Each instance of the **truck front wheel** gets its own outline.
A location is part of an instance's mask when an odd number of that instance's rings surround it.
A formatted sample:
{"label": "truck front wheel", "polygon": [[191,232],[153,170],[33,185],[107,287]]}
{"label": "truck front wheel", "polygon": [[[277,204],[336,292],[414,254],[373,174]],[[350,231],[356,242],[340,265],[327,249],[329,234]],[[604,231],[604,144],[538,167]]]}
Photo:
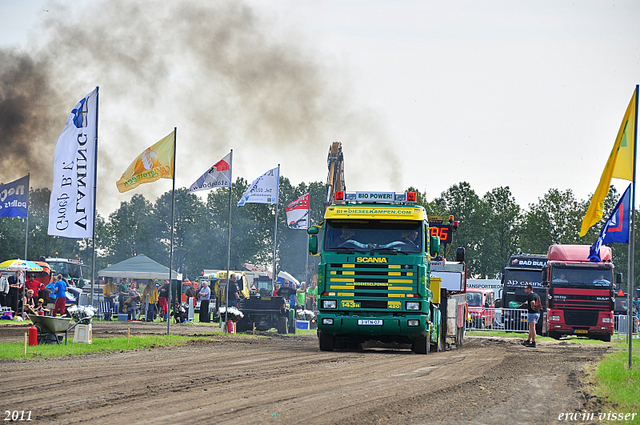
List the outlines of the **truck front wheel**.
{"label": "truck front wheel", "polygon": [[321,331],[319,331],[319,347],[321,351],[334,351],[335,347],[335,340],[334,336],[328,333]]}
{"label": "truck front wheel", "polygon": [[412,346],[412,351],[417,354],[429,354],[430,350],[430,346],[431,344],[427,336],[413,341]]}

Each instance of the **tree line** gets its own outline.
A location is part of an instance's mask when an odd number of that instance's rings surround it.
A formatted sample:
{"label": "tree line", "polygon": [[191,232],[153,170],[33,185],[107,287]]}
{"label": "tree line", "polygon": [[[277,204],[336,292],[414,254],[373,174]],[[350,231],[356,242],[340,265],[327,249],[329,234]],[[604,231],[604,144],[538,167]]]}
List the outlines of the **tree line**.
{"label": "tree line", "polygon": [[[464,246],[470,278],[498,278],[510,256],[519,253],[546,254],[550,244],[593,244],[619,196],[612,186],[605,202],[605,217],[582,238],[577,236],[590,200],[578,200],[570,189],[565,190],[551,189],[526,209],[518,205],[508,186],[495,188],[480,197],[466,181],[452,186],[430,202],[425,194],[411,187],[406,190],[418,192],[417,203],[425,207],[429,215],[452,216],[461,223],[448,252],[443,253],[450,261],[455,259],[455,248]],[[192,278],[199,276],[203,269],[225,269],[227,262],[229,199],[231,194],[231,269],[240,270],[246,262],[271,268],[272,257],[275,206],[260,204],[235,205],[250,184],[244,178],[237,178],[232,188],[209,191],[205,201],[181,187],[175,191],[174,269]],[[96,218],[96,271],[141,253],[162,264],[168,265],[170,244],[171,191],[167,191],[153,202],[138,193],[105,218],[98,214]],[[286,225],[285,205],[309,191],[311,224],[319,224],[322,220],[327,185],[321,182],[301,183],[294,187],[287,177],[281,177],[278,216],[277,251],[277,270],[285,270],[302,279],[306,275],[307,235],[305,231],[289,229]],[[37,260],[40,256],[82,259],[85,264],[91,264],[91,240],[47,236],[50,189],[45,188],[31,189],[29,199],[28,259]],[[0,260],[24,257],[25,218],[1,218],[0,223]],[[617,271],[627,275],[627,244],[613,244],[613,256]],[[310,257],[308,273],[315,274],[318,262],[317,257]],[[634,268],[639,271],[639,258],[634,254]]]}

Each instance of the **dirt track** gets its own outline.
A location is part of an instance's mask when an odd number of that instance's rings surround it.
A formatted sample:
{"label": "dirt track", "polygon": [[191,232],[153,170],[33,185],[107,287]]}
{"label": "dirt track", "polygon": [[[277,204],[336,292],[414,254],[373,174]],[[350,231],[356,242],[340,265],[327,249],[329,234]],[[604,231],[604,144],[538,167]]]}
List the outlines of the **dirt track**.
{"label": "dirt track", "polygon": [[[409,350],[374,348],[358,351],[319,352],[315,335],[294,335],[263,337],[219,335],[184,347],[90,355],[54,360],[0,361],[0,383],[3,389],[1,410],[31,410],[36,423],[168,423],[291,423],[346,424],[468,423],[489,424],[520,423],[555,423],[559,413],[575,411],[584,403],[577,378],[585,363],[598,359],[609,347],[605,344],[569,344],[562,342],[543,343],[536,349],[525,348],[513,339],[470,337],[461,349],[426,356],[412,354]],[[102,330],[119,333],[111,323],[94,327],[94,338],[100,337]],[[162,333],[166,326],[145,324],[148,333]],[[189,333],[184,326],[172,326],[172,331]],[[62,369],[67,371],[63,376],[51,372]]]}

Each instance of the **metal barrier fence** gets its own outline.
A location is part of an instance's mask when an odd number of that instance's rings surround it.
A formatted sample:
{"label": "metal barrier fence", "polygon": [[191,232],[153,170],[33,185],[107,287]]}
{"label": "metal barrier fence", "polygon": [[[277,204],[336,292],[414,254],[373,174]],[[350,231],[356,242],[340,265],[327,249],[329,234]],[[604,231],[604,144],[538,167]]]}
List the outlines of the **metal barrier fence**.
{"label": "metal barrier fence", "polygon": [[[628,332],[628,317],[625,313],[625,315],[614,315],[614,339],[626,339]],[[636,316],[632,316],[633,329],[632,330],[632,338],[640,338],[639,329],[639,318]]]}
{"label": "metal barrier fence", "polygon": [[527,318],[528,310],[526,309],[487,308],[479,308],[469,307],[469,319],[466,324],[466,330],[494,330],[512,332],[528,332]]}
{"label": "metal barrier fence", "polygon": [[[494,330],[512,332],[528,332],[527,318],[528,310],[524,309],[484,308],[477,308],[469,307],[469,319],[466,323],[466,330]],[[627,315],[614,315],[614,339],[625,339],[627,334]],[[636,316],[632,318],[633,327],[632,333],[634,338],[640,338],[640,319]]]}

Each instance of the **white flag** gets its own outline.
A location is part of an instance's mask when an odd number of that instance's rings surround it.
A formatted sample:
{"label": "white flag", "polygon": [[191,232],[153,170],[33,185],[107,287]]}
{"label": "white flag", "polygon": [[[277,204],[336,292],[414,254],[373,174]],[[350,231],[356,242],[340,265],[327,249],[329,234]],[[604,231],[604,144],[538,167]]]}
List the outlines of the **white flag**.
{"label": "white flag", "polygon": [[279,182],[279,166],[268,171],[253,181],[253,182],[245,192],[236,206],[242,206],[246,203],[253,203],[274,204],[278,204]]}
{"label": "white flag", "polygon": [[286,210],[287,224],[290,229],[307,229],[309,226],[309,192],[308,194],[303,195],[287,205]]}
{"label": "white flag", "polygon": [[95,166],[97,143],[97,125],[98,87],[82,99],[78,103],[68,116],[65,127],[57,141],[54,154],[53,169],[53,182],[50,200],[48,234],[70,238],[87,238],[93,235]]}
{"label": "white flag", "polygon": [[213,189],[219,187],[231,187],[231,153],[230,153],[215,164],[194,183],[190,187],[188,192],[191,193],[197,191]]}

